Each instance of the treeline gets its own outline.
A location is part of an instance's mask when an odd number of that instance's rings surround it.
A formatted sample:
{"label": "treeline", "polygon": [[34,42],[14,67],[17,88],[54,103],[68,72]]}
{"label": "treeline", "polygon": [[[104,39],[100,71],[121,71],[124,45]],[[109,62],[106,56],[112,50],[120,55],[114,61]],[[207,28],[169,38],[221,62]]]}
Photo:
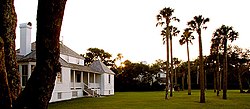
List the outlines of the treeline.
{"label": "treeline", "polygon": [[[82,55],[88,60],[92,60],[99,59],[103,61],[106,65],[110,67],[113,72],[115,72],[115,91],[141,91],[164,90],[166,86],[165,81],[163,81],[164,77],[161,77],[158,75],[166,72],[166,65],[167,67],[166,61],[159,59],[154,62],[150,64],[146,64],[142,62],[134,63],[128,60],[121,61],[123,57],[121,53],[117,54],[113,59],[111,54],[107,52],[102,49],[96,48],[89,48],[87,53]],[[228,89],[240,89],[242,93],[244,88],[249,90],[250,82],[250,73],[249,69],[250,55],[250,50],[241,48],[237,46],[233,46],[229,45],[228,50]],[[188,87],[187,79],[188,73],[188,61],[183,61],[177,58],[173,58],[174,72],[172,75],[173,83],[175,90],[186,90]],[[211,48],[211,54],[203,57],[204,61],[205,79],[205,89],[212,89],[216,90],[215,84],[217,79],[216,72],[217,67],[216,66],[217,55],[212,50],[212,45]],[[198,58],[190,62],[191,85],[192,89],[200,89],[199,74],[199,58]],[[222,83],[222,78],[223,66],[224,65],[220,64],[219,68],[220,76],[220,83]],[[223,62],[223,54],[219,52],[219,63],[224,63]],[[86,65],[91,62],[92,61],[86,61]],[[170,69],[171,65],[168,64]],[[117,65],[114,63],[120,63]],[[220,84],[221,88],[223,86]]]}

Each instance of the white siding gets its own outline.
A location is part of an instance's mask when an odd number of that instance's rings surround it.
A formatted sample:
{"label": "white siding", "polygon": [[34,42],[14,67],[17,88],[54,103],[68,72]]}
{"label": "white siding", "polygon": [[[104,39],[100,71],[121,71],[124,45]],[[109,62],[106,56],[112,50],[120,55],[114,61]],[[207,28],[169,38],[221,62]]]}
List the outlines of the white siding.
{"label": "white siding", "polygon": [[[55,84],[55,85],[52,95],[50,102],[60,101],[63,100],[71,99],[72,96],[70,88],[70,68],[63,67],[61,68],[62,78],[62,82],[60,83],[58,83],[56,79]],[[61,99],[58,99],[58,93],[61,93]]]}
{"label": "white siding", "polygon": [[[114,75],[105,73],[101,75],[101,95],[114,95]],[[109,74],[110,76],[110,84],[109,81]]]}
{"label": "white siding", "polygon": [[67,62],[69,62],[69,56],[61,54],[60,53],[60,57]]}
{"label": "white siding", "polygon": [[65,55],[61,54],[60,53],[60,57],[66,61],[66,62],[74,64],[83,65],[84,65],[84,60],[82,59],[77,58]]}

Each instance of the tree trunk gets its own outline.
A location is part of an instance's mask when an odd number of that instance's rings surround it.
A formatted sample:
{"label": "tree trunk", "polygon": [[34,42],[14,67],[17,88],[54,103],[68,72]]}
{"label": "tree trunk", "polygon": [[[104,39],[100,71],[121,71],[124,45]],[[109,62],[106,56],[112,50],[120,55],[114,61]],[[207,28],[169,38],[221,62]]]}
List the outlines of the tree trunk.
{"label": "tree trunk", "polygon": [[17,19],[14,7],[14,0],[1,0],[0,3],[0,53],[0,58],[1,62],[0,65],[0,93],[1,93],[0,97],[1,101],[0,106],[1,108],[8,109],[12,107],[12,101],[15,100],[20,91],[20,78],[17,72],[16,52],[15,51],[15,35],[16,25]]}
{"label": "tree trunk", "polygon": [[38,2],[37,21],[37,26],[36,49],[36,57],[37,57],[35,69],[27,83],[25,88],[18,99],[17,98],[17,103],[15,108],[20,109],[18,108],[41,109],[47,109],[49,101],[51,98],[52,92],[54,88],[57,72],[61,72],[61,67],[59,62],[60,50],[59,38],[60,34],[61,28],[64,12],[66,1],[67,0],[39,0]]}
{"label": "tree trunk", "polygon": [[182,91],[184,91],[185,83],[185,73],[183,71],[182,76]]}
{"label": "tree trunk", "polygon": [[176,72],[177,74],[176,70],[176,66],[175,64],[175,69],[174,74],[175,72],[174,76],[175,74],[175,85],[177,88],[178,83],[177,82],[177,76]]}
{"label": "tree trunk", "polygon": [[242,87],[241,74],[239,73],[241,73],[239,69],[238,71],[238,66],[236,64],[237,75],[238,73],[238,79],[239,85],[240,93],[243,93],[244,92]]}
{"label": "tree trunk", "polygon": [[223,62],[223,73],[224,71],[223,76],[223,99],[227,99],[227,39],[224,39],[224,54],[223,52],[224,57]]}
{"label": "tree trunk", "polygon": [[[2,38],[3,34],[2,35],[3,31],[0,30],[0,98],[1,102],[0,103],[0,107],[4,109],[11,109],[11,103],[12,105],[10,90],[8,85],[7,74],[5,65],[4,46],[4,42]],[[0,24],[1,27],[3,25],[1,24]]]}
{"label": "tree trunk", "polygon": [[216,84],[217,88],[217,96],[219,96],[220,88],[220,70],[219,59],[219,55],[218,46],[216,50],[217,51],[216,64],[217,80],[217,86]]}
{"label": "tree trunk", "polygon": [[4,2],[6,3],[0,3],[3,4],[7,4],[5,5],[1,5],[1,9],[0,9],[2,12],[0,12],[1,13],[2,13],[1,18],[3,18],[0,22],[3,27],[0,29],[4,28],[4,33],[1,35],[3,39],[4,43],[5,61],[6,71],[7,73],[8,85],[10,89],[11,95],[11,99],[14,101],[20,93],[21,89],[20,75],[17,68],[16,54],[15,43],[16,34],[15,34],[17,23],[17,17],[15,11],[14,4],[14,0],[8,0]]}
{"label": "tree trunk", "polygon": [[173,54],[172,41],[172,36],[170,33],[170,53],[171,63],[171,67],[170,80],[170,97],[174,96],[173,95],[173,72],[174,74],[173,69]]}
{"label": "tree trunk", "polygon": [[200,103],[205,103],[205,82],[204,78],[205,80],[204,71],[203,59],[202,46],[201,31],[201,30],[198,31],[199,37],[198,36],[199,44],[199,56],[200,64],[199,62],[200,66]]}
{"label": "tree trunk", "polygon": [[188,64],[188,79],[187,77],[188,81],[188,95],[191,95],[191,76],[190,72],[191,74],[190,68],[190,64],[189,51],[188,40],[186,41],[187,45],[187,50]]}
{"label": "tree trunk", "polygon": [[217,82],[216,84],[217,79],[216,75],[217,77],[217,72],[215,70],[213,74],[214,79],[213,83],[214,89],[214,93],[216,93],[217,85],[216,86]]}
{"label": "tree trunk", "polygon": [[167,28],[166,41],[166,45],[167,49],[166,47],[167,51],[167,57],[166,70],[166,90],[165,99],[168,99],[169,83],[169,78],[168,80],[169,76],[169,33],[168,35],[169,31],[169,28],[167,24]]}

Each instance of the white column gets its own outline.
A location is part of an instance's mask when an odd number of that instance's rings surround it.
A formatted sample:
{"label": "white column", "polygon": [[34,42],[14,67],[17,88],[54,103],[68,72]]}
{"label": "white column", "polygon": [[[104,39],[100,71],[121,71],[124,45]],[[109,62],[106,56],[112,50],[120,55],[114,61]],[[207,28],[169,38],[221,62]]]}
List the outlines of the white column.
{"label": "white column", "polygon": [[87,79],[88,83],[87,81],[88,85],[89,86],[90,75],[88,71],[88,81]]}
{"label": "white column", "polygon": [[22,65],[19,65],[19,69],[20,75],[21,87],[22,85],[22,74],[23,76],[22,69]]}
{"label": "white column", "polygon": [[81,83],[83,83],[83,72],[81,72]]}
{"label": "white column", "polygon": [[28,63],[28,80],[31,74],[31,65],[32,64]]}
{"label": "white column", "polygon": [[73,89],[75,89],[75,70],[73,70]]}
{"label": "white column", "polygon": [[94,75],[94,85],[96,83],[95,80],[96,76],[95,78],[95,72]]}

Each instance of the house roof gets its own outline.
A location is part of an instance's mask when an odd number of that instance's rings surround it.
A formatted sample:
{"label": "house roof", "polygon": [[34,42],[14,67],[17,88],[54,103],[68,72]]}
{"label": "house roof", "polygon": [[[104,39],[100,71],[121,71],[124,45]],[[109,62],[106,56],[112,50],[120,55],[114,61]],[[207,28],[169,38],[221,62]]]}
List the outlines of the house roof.
{"label": "house roof", "polygon": [[60,46],[60,52],[61,54],[70,56],[75,57],[80,59],[84,59],[85,58],[81,56],[77,53],[71,49],[69,48],[65,45],[61,43]]}
{"label": "house roof", "polygon": [[97,72],[93,71],[90,67],[86,66],[79,65],[75,64],[67,63],[64,59],[63,60],[60,56],[59,61],[63,67],[67,67],[72,69],[73,70],[83,71],[86,72],[98,73],[100,72]]}
{"label": "house roof", "polygon": [[[65,45],[61,43],[60,44],[60,54],[66,55],[74,57],[81,59],[83,59],[85,58],[81,56],[77,53]],[[31,53],[34,51],[36,51],[36,42],[33,42],[31,45]],[[19,53],[20,53],[20,49],[17,49],[16,52]],[[28,54],[25,56],[23,57],[26,57],[28,55],[30,55]],[[21,56],[20,54],[19,56]]]}
{"label": "house roof", "polygon": [[[60,56],[59,61],[63,67],[67,67],[72,69],[73,70],[84,71],[86,72],[99,73],[99,74],[104,73],[115,74],[114,72],[110,70],[107,66],[100,61],[99,60],[95,61],[89,66],[85,66],[69,63],[64,60]],[[32,44],[31,51],[32,49],[31,53],[28,54],[24,56],[20,55],[17,55],[17,61],[20,62],[36,62],[36,44],[34,41]],[[82,59],[84,59],[84,58],[66,46],[62,44],[60,44],[60,54],[66,55]],[[17,53],[21,50],[19,49],[18,48]]]}
{"label": "house roof", "polygon": [[36,51],[32,51],[32,52],[26,55],[27,56],[17,55],[17,61],[20,62],[35,62],[36,60]]}
{"label": "house roof", "polygon": [[99,60],[97,60],[93,62],[90,66],[90,68],[97,72],[105,73],[114,74],[116,74],[111,70],[103,63]]}

